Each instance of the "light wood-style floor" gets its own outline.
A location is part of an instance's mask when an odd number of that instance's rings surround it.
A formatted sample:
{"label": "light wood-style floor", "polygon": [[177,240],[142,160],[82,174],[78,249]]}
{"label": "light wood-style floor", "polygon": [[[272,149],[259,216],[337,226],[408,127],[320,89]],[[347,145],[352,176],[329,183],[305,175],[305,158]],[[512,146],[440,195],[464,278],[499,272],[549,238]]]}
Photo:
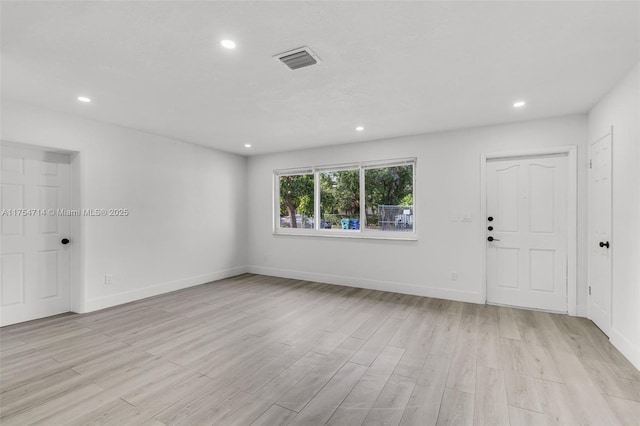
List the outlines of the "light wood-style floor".
{"label": "light wood-style floor", "polygon": [[417,425],[474,424],[479,425],[640,424],[640,374],[589,320],[524,310],[470,304],[248,274],[80,316],[70,314],[1,328],[1,424],[75,425],[100,424],[135,425]]}

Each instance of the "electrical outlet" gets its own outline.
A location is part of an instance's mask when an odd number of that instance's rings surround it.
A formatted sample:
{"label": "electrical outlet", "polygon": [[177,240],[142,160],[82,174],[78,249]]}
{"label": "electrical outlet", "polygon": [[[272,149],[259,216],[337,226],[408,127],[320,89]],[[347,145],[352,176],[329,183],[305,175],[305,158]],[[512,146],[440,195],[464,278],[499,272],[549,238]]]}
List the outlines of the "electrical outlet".
{"label": "electrical outlet", "polygon": [[456,280],[458,279],[458,275],[457,272],[452,272],[451,275],[451,280]]}
{"label": "electrical outlet", "polygon": [[104,284],[107,285],[112,285],[112,275],[105,275],[104,278]]}

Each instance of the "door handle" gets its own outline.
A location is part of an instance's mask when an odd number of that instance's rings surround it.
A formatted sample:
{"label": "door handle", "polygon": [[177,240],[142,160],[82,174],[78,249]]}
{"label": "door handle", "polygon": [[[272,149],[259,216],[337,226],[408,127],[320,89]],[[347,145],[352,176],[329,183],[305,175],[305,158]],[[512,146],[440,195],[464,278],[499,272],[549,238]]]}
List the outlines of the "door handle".
{"label": "door handle", "polygon": [[606,247],[608,249],[610,247],[610,243],[608,241],[606,242],[600,242],[599,245],[601,247]]}
{"label": "door handle", "polygon": [[501,241],[498,239],[493,238],[495,237],[490,236],[486,239],[490,242],[495,241]]}
{"label": "door handle", "polygon": [[69,239],[65,238],[64,237],[61,241],[62,244],[65,245],[69,243],[70,241]]}

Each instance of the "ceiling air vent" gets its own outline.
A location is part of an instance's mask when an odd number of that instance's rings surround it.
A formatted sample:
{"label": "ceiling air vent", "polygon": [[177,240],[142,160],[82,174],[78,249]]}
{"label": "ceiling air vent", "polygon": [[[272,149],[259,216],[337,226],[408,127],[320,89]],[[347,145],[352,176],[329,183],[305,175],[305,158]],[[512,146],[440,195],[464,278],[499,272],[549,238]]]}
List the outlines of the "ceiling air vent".
{"label": "ceiling air vent", "polygon": [[292,70],[298,69],[316,64],[320,62],[320,60],[316,54],[311,51],[308,47],[302,47],[273,56],[279,60],[287,66]]}

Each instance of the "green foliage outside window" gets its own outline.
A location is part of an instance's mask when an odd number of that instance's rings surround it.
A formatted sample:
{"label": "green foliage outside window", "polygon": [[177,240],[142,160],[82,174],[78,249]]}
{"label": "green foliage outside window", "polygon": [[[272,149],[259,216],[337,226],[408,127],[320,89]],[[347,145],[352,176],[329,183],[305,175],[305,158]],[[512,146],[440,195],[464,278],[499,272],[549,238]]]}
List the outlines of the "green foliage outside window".
{"label": "green foliage outside window", "polygon": [[[365,188],[365,213],[368,229],[397,229],[400,222],[404,228],[412,227],[414,198],[413,177],[413,165],[402,165],[376,168],[368,168],[364,170]],[[319,172],[320,211],[322,223],[319,228],[325,228],[329,224],[335,228],[340,228],[340,220],[346,218],[359,219],[362,206],[360,204],[360,168],[351,170],[325,171]],[[280,190],[280,206],[281,226],[296,228],[301,227],[312,228],[314,223],[314,174],[309,174],[279,176]]]}
{"label": "green foliage outside window", "polygon": [[280,184],[280,213],[281,217],[288,216],[289,220],[288,225],[293,228],[298,228],[297,214],[303,215],[300,224],[304,226],[304,216],[312,218],[314,211],[314,178],[312,174],[304,174],[302,175],[280,176],[279,182]]}

